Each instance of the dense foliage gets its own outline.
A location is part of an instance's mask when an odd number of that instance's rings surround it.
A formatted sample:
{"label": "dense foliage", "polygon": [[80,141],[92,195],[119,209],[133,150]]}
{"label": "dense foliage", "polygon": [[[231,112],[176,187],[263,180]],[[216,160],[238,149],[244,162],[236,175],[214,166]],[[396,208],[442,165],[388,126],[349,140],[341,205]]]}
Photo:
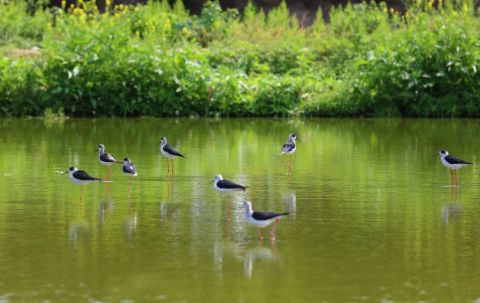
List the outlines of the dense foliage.
{"label": "dense foliage", "polygon": [[217,3],[208,2],[200,16],[190,16],[180,1],[171,8],[166,0],[142,6],[111,6],[107,0],[107,12],[100,13],[93,2],[80,1],[78,6],[39,10],[33,15],[27,13],[25,2],[20,1],[0,4],[0,115],[7,116],[41,115],[61,111],[74,116],[277,116],[294,115],[317,116],[357,116],[466,117],[480,117],[480,76],[477,71],[480,61],[480,23],[470,2],[450,2],[417,0],[409,5],[405,14],[387,10],[385,4],[361,4],[332,9],[330,23],[325,24],[320,12],[312,27],[302,27],[295,16],[290,17],[285,4],[265,15],[250,4],[241,15],[234,10],[222,11]]}

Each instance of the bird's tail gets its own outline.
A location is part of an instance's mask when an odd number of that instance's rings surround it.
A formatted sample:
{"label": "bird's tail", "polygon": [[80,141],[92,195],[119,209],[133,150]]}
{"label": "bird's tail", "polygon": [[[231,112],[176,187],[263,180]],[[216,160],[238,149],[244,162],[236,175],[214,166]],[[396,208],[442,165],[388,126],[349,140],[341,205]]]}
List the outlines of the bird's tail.
{"label": "bird's tail", "polygon": [[101,182],[102,183],[112,183],[116,181],[103,181],[105,180],[98,179],[97,181]]}

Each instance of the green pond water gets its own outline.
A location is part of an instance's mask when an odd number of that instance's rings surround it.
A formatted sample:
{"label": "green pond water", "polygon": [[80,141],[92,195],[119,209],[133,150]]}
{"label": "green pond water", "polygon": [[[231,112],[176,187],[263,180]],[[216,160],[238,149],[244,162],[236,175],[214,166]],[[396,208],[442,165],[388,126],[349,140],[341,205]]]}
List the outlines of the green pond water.
{"label": "green pond water", "polygon": [[[450,187],[450,173],[434,155],[442,148],[467,161],[477,162],[480,151],[480,120],[331,119],[71,119],[63,121],[2,119],[0,123],[0,302],[421,302],[478,302],[480,297],[480,172],[477,164],[460,169],[458,192]],[[121,171],[122,165],[112,166],[111,184],[97,183],[83,186],[83,202],[80,206],[80,186],[71,183],[68,176],[55,173],[75,166],[97,177],[105,178],[106,174],[94,151],[101,142],[118,161],[128,157],[136,164],[139,176],[133,179],[130,199],[126,198],[129,179]],[[246,224],[242,203],[251,200],[254,209],[279,212],[290,211],[291,215],[280,220],[273,243],[267,227],[264,241],[259,238],[259,230]],[[227,179],[249,186],[249,190],[232,196],[232,219],[227,221],[227,199],[214,191],[211,182],[216,173]],[[159,149],[162,136],[188,158],[175,160],[175,179],[166,181],[166,161]],[[300,140],[292,161],[293,171],[289,176],[279,154],[290,133],[296,133]]]}

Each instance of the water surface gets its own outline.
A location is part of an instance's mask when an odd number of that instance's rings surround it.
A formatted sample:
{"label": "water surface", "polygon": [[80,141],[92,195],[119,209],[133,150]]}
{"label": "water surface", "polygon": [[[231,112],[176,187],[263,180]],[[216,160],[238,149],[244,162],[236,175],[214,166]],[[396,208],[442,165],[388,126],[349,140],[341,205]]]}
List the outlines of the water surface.
{"label": "water surface", "polygon": [[[362,120],[310,119],[231,119],[217,120],[195,119],[70,119],[64,121],[3,119],[0,126],[0,302],[142,302],[157,301],[180,302],[272,302],[472,302],[480,298],[480,173],[476,164],[459,170],[460,188],[452,194],[449,171],[433,155],[443,148],[467,161],[477,163],[479,120],[419,120],[397,119]],[[83,202],[80,206],[80,187],[55,172],[75,166],[97,177],[105,177],[105,170],[93,152],[100,142],[118,160],[128,157],[136,164],[139,175],[132,183],[131,198],[127,198],[128,179],[121,171],[121,165],[112,166],[111,184],[91,184],[83,187]],[[254,209],[293,213],[280,221],[274,243],[267,236],[260,242],[259,231],[244,222],[242,201],[251,199]],[[232,219],[228,222],[226,199],[217,194],[209,183],[219,172],[225,178],[250,186],[249,191],[232,196]],[[166,161],[158,149],[163,136],[188,158],[175,160],[175,178],[166,180]],[[293,171],[289,176],[279,154],[284,143],[293,131],[301,140],[292,161]]]}

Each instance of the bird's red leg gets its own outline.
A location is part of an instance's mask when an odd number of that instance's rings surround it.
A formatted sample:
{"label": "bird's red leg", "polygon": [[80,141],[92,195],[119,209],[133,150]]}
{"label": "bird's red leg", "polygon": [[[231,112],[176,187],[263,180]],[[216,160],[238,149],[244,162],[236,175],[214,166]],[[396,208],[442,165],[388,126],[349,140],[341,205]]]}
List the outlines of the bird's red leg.
{"label": "bird's red leg", "polygon": [[451,187],[453,187],[453,182],[454,178],[453,180],[453,174],[452,169],[450,169],[452,181],[451,179]]}
{"label": "bird's red leg", "polygon": [[290,170],[292,170],[291,163],[292,158],[293,154],[290,155],[289,169]]}
{"label": "bird's red leg", "polygon": [[172,163],[172,182],[174,178],[174,160],[173,157],[171,161]]}
{"label": "bird's red leg", "polygon": [[106,181],[108,178],[108,172],[106,164],[105,167],[104,165],[107,175],[107,177],[102,181]]}
{"label": "bird's red leg", "polygon": [[457,170],[455,170],[456,180],[456,185],[458,188],[458,175]]}
{"label": "bird's red leg", "polygon": [[128,196],[129,198],[129,194],[132,180],[133,176],[132,178],[131,176],[128,189]]}
{"label": "bird's red leg", "polygon": [[284,163],[284,158],[285,154],[283,154],[282,159],[282,163],[287,164],[285,165],[289,165],[285,162]]}
{"label": "bird's red leg", "polygon": [[271,232],[271,238],[274,239],[275,239],[275,230],[279,221],[279,218],[277,218],[275,222],[274,226]]}
{"label": "bird's red leg", "polygon": [[167,162],[167,176],[166,177],[170,176],[169,175],[169,160],[170,159],[166,158]]}
{"label": "bird's red leg", "polygon": [[263,241],[263,228],[260,228],[261,232],[261,238]]}

